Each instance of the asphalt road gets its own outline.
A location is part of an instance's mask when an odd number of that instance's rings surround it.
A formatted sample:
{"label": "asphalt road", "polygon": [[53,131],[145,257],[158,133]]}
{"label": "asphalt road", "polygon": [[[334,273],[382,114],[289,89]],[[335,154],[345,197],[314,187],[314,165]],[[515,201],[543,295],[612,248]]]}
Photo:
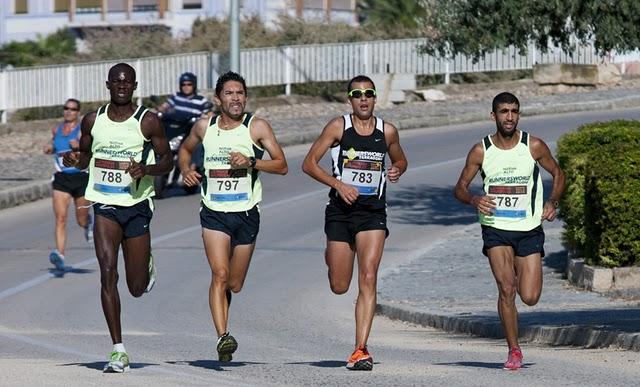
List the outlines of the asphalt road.
{"label": "asphalt road", "polygon": [[[608,349],[552,348],[528,344],[524,349],[526,368],[516,373],[500,369],[506,355],[505,342],[448,334],[379,317],[375,318],[369,346],[375,361],[373,372],[348,372],[343,366],[354,345],[353,311],[357,286],[341,297],[329,291],[324,262],[323,210],[327,189],[301,173],[300,164],[309,145],[286,148],[291,173],[285,177],[263,175],[264,196],[260,236],[244,290],[232,299],[230,330],[240,343],[232,364],[215,362],[215,334],[208,309],[207,292],[211,275],[202,248],[196,196],[175,197],[156,202],[156,213],[152,226],[152,243],[158,267],[158,282],[151,293],[136,300],[128,294],[124,281],[120,281],[124,341],[133,365],[125,375],[100,373],[111,344],[100,306],[99,277],[92,247],[84,242],[80,228],[71,226],[67,262],[73,269],[57,277],[51,270],[47,257],[53,243],[53,219],[49,199],[0,211],[0,385],[106,385],[112,383],[131,385],[407,385],[637,385],[640,353]],[[410,163],[409,171],[388,191],[391,200],[397,192],[404,192],[402,208],[389,208],[390,230],[381,271],[393,270],[394,266],[418,255],[450,232],[452,226],[421,221],[422,214],[411,211],[406,194],[413,193],[416,202],[437,194],[445,212],[452,198],[451,192],[470,146],[495,129],[489,120],[484,123],[401,132],[401,139]],[[616,118],[640,118],[639,111],[627,110],[523,118],[519,126],[553,145],[560,134],[575,128],[581,123]]]}

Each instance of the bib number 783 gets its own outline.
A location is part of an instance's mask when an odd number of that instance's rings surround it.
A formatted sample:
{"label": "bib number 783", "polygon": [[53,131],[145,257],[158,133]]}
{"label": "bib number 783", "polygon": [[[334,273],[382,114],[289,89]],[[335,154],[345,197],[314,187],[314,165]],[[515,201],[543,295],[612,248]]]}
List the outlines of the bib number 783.
{"label": "bib number 783", "polygon": [[369,172],[363,172],[351,171],[352,175],[353,173],[352,180],[353,182],[366,183],[372,183],[373,181],[373,173]]}

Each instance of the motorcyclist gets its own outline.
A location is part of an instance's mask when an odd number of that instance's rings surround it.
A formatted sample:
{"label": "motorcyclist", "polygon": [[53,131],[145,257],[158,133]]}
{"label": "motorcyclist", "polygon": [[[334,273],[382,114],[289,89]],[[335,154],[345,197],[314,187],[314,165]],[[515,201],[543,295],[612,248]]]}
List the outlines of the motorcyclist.
{"label": "motorcyclist", "polygon": [[170,113],[174,121],[185,122],[192,121],[193,118],[197,119],[209,113],[211,105],[207,98],[197,93],[197,79],[196,75],[190,72],[185,72],[179,78],[179,91],[172,96],[158,108],[158,111],[164,114]]}
{"label": "motorcyclist", "polygon": [[[197,93],[197,77],[192,72],[184,72],[179,79],[180,90],[157,108],[158,114],[162,120],[171,149],[174,155],[174,169],[167,175],[157,176],[154,181],[156,197],[161,199],[165,194],[165,188],[172,186],[182,186],[180,172],[177,166],[177,152],[183,141],[189,134],[191,128],[198,119],[211,114],[213,104],[205,97]],[[193,153],[193,164],[195,168],[200,168],[203,163],[202,146]],[[195,193],[198,187],[185,187],[188,193]]]}

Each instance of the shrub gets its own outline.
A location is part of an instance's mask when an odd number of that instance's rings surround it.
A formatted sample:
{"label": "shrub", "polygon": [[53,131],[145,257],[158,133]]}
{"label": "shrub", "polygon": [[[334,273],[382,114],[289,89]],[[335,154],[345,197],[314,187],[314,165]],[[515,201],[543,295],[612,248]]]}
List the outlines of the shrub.
{"label": "shrub", "polygon": [[38,64],[47,64],[64,62],[76,54],[76,49],[75,38],[69,29],[61,29],[45,37],[39,36],[35,41],[31,40],[23,42],[12,42],[7,44],[0,48],[0,64],[9,64],[16,67],[26,66],[30,66]]}
{"label": "shrub", "polygon": [[600,265],[610,267],[629,266],[640,262],[640,195],[640,150],[637,145],[625,144],[610,144],[603,147],[587,161],[586,168],[589,172],[585,182],[585,224],[588,237],[586,243],[588,261]]}
{"label": "shrub", "polygon": [[[558,142],[558,160],[567,177],[567,186],[561,202],[560,215],[565,221],[565,228],[563,238],[569,249],[586,257],[588,262],[610,266],[620,264],[629,264],[631,261],[613,252],[616,248],[627,249],[627,245],[616,244],[622,240],[611,239],[611,233],[619,232],[623,235],[628,235],[627,230],[621,230],[622,225],[613,224],[610,229],[599,226],[600,217],[610,217],[613,209],[608,201],[614,200],[615,192],[606,187],[608,184],[618,190],[623,197],[629,193],[623,190],[632,188],[627,180],[631,178],[628,162],[617,159],[636,149],[640,149],[640,122],[619,120],[605,123],[595,123],[582,126],[577,131],[564,135]],[[603,158],[618,161],[604,163]],[[622,154],[618,149],[625,149],[630,151]]]}

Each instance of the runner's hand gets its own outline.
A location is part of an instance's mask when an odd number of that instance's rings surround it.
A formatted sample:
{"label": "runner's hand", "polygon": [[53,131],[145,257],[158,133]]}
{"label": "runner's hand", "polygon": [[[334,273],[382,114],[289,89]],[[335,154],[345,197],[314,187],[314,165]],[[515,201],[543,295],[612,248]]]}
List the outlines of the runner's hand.
{"label": "runner's hand", "polygon": [[489,216],[493,215],[496,205],[494,201],[495,197],[486,195],[484,196],[474,196],[471,200],[471,205],[475,208],[481,213],[485,215]]}
{"label": "runner's hand", "polygon": [[401,175],[399,168],[393,166],[387,170],[387,176],[390,182],[394,183],[398,181]]}
{"label": "runner's hand", "polygon": [[552,202],[548,201],[544,204],[542,216],[542,220],[553,221],[557,217],[557,213],[556,208]]}
{"label": "runner's hand", "polygon": [[66,167],[74,167],[78,165],[80,157],[80,152],[69,151],[69,152],[64,153],[63,158],[63,165]]}
{"label": "runner's hand", "polygon": [[344,183],[339,180],[335,188],[339,195],[344,201],[350,205],[354,203],[357,199],[359,194],[358,190],[354,187],[350,185]]}
{"label": "runner's hand", "polygon": [[135,161],[133,157],[130,157],[130,163],[129,167],[125,170],[125,173],[129,173],[130,175],[133,179],[137,179],[141,178],[146,175],[145,166]]}
{"label": "runner's hand", "polygon": [[237,152],[230,152],[229,155],[229,159],[231,167],[235,169],[242,168],[248,168],[251,166],[251,162],[249,158],[241,153]]}
{"label": "runner's hand", "polygon": [[52,154],[53,152],[53,145],[50,143],[48,143],[43,146],[43,152],[46,154]]}
{"label": "runner's hand", "polygon": [[202,177],[196,170],[196,165],[192,163],[189,168],[189,170],[185,171],[183,174],[183,182],[189,187],[195,186],[199,184]]}

